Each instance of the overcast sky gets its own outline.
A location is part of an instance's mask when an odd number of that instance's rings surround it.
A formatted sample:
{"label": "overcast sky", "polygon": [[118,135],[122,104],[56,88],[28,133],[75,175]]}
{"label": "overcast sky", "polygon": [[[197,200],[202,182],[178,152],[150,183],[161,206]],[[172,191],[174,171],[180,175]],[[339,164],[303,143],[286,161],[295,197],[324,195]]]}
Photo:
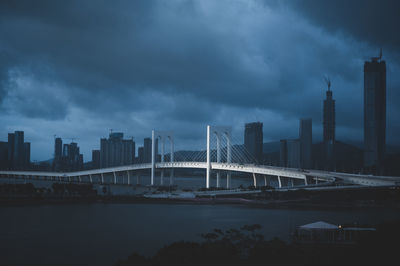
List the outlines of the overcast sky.
{"label": "overcast sky", "polygon": [[205,148],[206,125],[232,125],[237,140],[243,138],[244,123],[258,121],[264,122],[264,142],[298,137],[298,118],[309,117],[313,119],[314,142],[322,139],[322,106],[326,88],[324,76],[330,76],[336,107],[337,139],[347,141],[363,141],[363,63],[371,57],[379,55],[379,48],[383,47],[383,57],[387,64],[387,143],[400,144],[400,36],[398,31],[400,10],[398,1],[342,0],[331,1],[309,0],[288,1],[236,0],[217,0],[69,1],[5,1],[0,2],[0,140],[6,141],[8,131],[25,130],[25,140],[32,143],[32,160],[43,160],[53,156],[53,134],[65,138],[76,137],[86,161],[91,160],[91,150],[99,148],[99,139],[108,135],[110,129],[124,132],[125,136],[134,136],[138,146],[143,144],[143,138],[151,135],[151,129],[175,131],[176,149],[189,148]]}

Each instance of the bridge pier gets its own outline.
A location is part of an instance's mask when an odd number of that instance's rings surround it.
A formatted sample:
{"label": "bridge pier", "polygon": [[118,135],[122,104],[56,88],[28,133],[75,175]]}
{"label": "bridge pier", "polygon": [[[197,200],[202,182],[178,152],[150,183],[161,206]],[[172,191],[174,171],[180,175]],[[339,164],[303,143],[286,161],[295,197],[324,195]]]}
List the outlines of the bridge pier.
{"label": "bridge pier", "polygon": [[130,174],[128,169],[127,172],[127,184],[130,185]]}
{"label": "bridge pier", "polygon": [[170,176],[169,185],[172,186],[173,184],[174,173],[174,169],[172,167],[170,170]]}
{"label": "bridge pier", "polygon": [[[215,132],[217,143],[216,141],[217,149],[217,163],[220,163],[221,159],[221,154],[220,143],[221,139],[220,141],[220,136],[219,132]],[[219,188],[220,186],[220,171],[217,171],[217,178],[216,187]]]}
{"label": "bridge pier", "polygon": [[226,188],[229,189],[231,188],[231,172],[227,172],[227,181]]}
{"label": "bridge pier", "polygon": [[[227,162],[228,164],[231,163],[231,141],[230,128],[229,131],[227,129],[225,133],[227,141]],[[231,187],[231,173],[229,170],[227,173],[227,189],[230,189]]]}
{"label": "bridge pier", "polygon": [[104,184],[104,176],[102,172],[101,175],[101,184]]}
{"label": "bridge pier", "polygon": [[207,152],[206,156],[207,158],[206,175],[206,188],[208,189],[210,186],[210,181],[211,163],[210,145],[210,140],[211,128],[208,124],[207,129],[207,145],[206,143],[207,148]]}
{"label": "bridge pier", "polygon": [[[172,135],[172,133],[170,137],[169,135],[170,145],[170,162],[173,163],[174,161],[174,140]],[[170,176],[170,186],[172,186],[173,185],[174,171],[173,167],[171,165]]]}
{"label": "bridge pier", "polygon": [[256,187],[257,187],[257,180],[256,175],[253,171],[253,186]]}
{"label": "bridge pier", "polygon": [[264,186],[267,187],[268,183],[267,182],[267,178],[264,174],[263,178],[264,176]]}
{"label": "bridge pier", "polygon": [[[161,137],[160,136],[161,144],[161,160],[162,164],[164,162],[164,158],[165,144],[165,138]],[[160,185],[163,186],[164,184],[164,169],[161,169],[160,178]]]}
{"label": "bridge pier", "polygon": [[117,180],[116,173],[114,170],[113,174],[114,180],[114,184],[117,184]]}
{"label": "bridge pier", "polygon": [[[174,159],[173,152],[174,154],[173,144],[174,146],[173,136],[172,132],[164,132],[152,130],[152,146],[151,167],[151,183],[152,187],[154,184],[155,172],[156,156],[155,152],[156,148],[156,139],[160,138],[161,144],[161,162],[164,162],[165,148],[165,140],[167,137],[170,141],[171,148],[170,155],[170,160],[172,163]],[[161,185],[163,185],[164,181],[164,179],[163,181],[164,173],[162,169],[161,176]]]}
{"label": "bridge pier", "polygon": [[152,148],[151,165],[151,186],[155,185],[154,184],[155,168],[155,132],[156,131],[152,130]]}
{"label": "bridge pier", "polygon": [[[212,127],[209,125],[207,125],[207,141],[206,145],[207,149],[206,174],[206,189],[210,188],[211,166],[211,146],[210,142],[211,142],[212,133],[216,135],[217,143],[217,163],[220,163],[221,159],[221,150],[220,146],[221,136],[225,135],[227,142],[227,163],[231,162],[231,127]],[[229,189],[231,185],[231,174],[228,170],[227,175],[227,188]],[[217,187],[221,186],[220,185],[220,174],[218,170],[217,175]]]}
{"label": "bridge pier", "polygon": [[279,176],[277,176],[278,180],[278,187],[281,188],[282,188],[282,186],[281,177]]}

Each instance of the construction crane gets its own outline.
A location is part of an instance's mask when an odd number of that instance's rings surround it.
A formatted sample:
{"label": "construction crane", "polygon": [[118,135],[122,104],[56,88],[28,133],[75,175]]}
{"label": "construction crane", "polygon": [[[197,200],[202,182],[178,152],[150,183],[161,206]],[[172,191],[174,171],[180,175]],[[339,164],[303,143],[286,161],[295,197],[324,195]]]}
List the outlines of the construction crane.
{"label": "construction crane", "polygon": [[324,77],[326,84],[327,82],[328,90],[329,91],[330,91],[331,83],[330,79],[328,79],[330,78],[326,76]]}
{"label": "construction crane", "polygon": [[71,143],[75,141],[73,140],[77,140],[79,138],[73,137],[72,138],[68,138],[66,139],[71,139]]}
{"label": "construction crane", "polygon": [[70,139],[72,143],[73,142],[75,142],[73,141],[78,139],[80,138],[72,137],[65,137],[61,139],[64,139],[62,140],[66,139]]}

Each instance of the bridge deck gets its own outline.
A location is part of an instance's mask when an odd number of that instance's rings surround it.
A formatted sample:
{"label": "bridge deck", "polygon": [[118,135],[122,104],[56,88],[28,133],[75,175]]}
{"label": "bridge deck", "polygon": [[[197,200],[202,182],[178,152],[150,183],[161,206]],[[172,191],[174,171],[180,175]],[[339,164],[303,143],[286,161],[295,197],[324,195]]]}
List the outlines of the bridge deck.
{"label": "bridge deck", "polygon": [[[262,175],[275,176],[299,179],[305,179],[309,177],[321,179],[327,181],[332,181],[339,180],[350,183],[362,185],[400,185],[400,177],[375,176],[322,171],[316,170],[308,170],[285,168],[272,166],[229,163],[217,163],[213,162],[210,169],[215,170],[237,172],[248,173]],[[44,177],[62,177],[66,178],[71,177],[76,177],[98,175],[141,170],[151,170],[151,163],[146,164],[135,164],[131,165],[107,168],[89,170],[72,172],[54,172],[32,171],[0,171],[0,176],[13,177],[13,176]],[[157,169],[183,168],[196,169],[207,169],[207,162],[164,162],[155,164]]]}

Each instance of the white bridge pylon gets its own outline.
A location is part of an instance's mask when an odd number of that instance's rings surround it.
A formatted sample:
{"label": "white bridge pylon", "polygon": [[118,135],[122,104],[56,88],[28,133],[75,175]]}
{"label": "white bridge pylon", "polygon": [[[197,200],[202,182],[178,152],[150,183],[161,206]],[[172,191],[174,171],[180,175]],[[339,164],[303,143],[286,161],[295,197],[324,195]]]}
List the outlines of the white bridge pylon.
{"label": "white bridge pylon", "polygon": [[[231,163],[231,131],[232,131],[231,127],[213,126],[207,125],[207,156],[206,179],[206,188],[210,188],[211,163],[211,151],[210,142],[212,137],[215,136],[217,141],[217,163],[221,163],[221,138],[224,137],[226,138],[227,147],[227,153],[226,157],[227,163]],[[227,180],[226,187],[230,189],[231,178],[231,174],[228,170],[227,175]],[[221,186],[220,185],[220,173],[218,170],[217,175],[217,187]]]}
{"label": "white bridge pylon", "polygon": [[[174,141],[173,132],[167,131],[160,131],[152,130],[152,146],[151,167],[151,184],[153,187],[154,183],[155,172],[156,158],[156,149],[157,139],[160,140],[158,143],[161,143],[161,162],[164,162],[165,150],[165,143],[166,139],[168,139],[170,143],[170,163],[174,162]],[[171,168],[170,171],[170,185],[174,184],[173,183],[173,168]],[[161,173],[161,178],[160,185],[164,185],[164,171],[162,168]]]}

